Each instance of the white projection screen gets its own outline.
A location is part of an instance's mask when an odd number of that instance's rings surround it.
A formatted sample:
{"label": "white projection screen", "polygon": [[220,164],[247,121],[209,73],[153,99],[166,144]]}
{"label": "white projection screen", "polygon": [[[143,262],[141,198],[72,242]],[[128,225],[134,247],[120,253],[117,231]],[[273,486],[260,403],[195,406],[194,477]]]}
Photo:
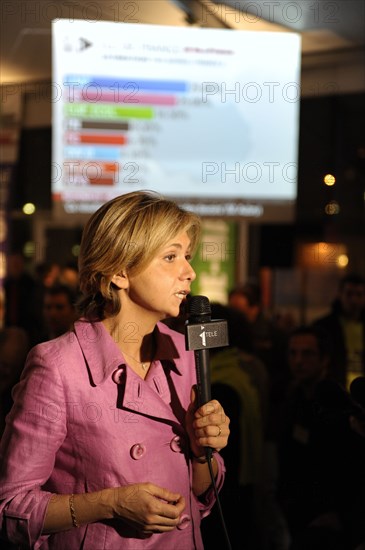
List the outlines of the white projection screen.
{"label": "white projection screen", "polygon": [[52,195],[56,213],[88,214],[110,198],[138,189],[151,189],[172,198],[204,215],[221,216],[245,215],[267,219],[290,219],[297,189],[298,137],[300,93],[300,36],[294,33],[259,32],[123,23],[58,20],[53,22],[53,122]]}

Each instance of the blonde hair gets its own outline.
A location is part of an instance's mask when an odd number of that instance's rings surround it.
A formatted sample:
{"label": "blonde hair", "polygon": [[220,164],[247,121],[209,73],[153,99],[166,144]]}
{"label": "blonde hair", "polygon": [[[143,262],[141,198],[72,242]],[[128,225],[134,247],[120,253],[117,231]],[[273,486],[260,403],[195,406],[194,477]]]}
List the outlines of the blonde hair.
{"label": "blonde hair", "polygon": [[142,271],[151,261],[159,249],[180,232],[186,231],[191,241],[192,252],[196,249],[200,235],[200,220],[198,216],[179,207],[175,202],[165,199],[156,193],[149,191],[136,191],[117,197],[100,207],[91,217],[84,228],[79,255],[79,271],[80,289],[83,295],[78,305],[79,313],[89,319],[103,319],[107,308],[109,315],[116,315],[121,307],[118,290],[112,282],[113,275],[124,272],[134,275]]}

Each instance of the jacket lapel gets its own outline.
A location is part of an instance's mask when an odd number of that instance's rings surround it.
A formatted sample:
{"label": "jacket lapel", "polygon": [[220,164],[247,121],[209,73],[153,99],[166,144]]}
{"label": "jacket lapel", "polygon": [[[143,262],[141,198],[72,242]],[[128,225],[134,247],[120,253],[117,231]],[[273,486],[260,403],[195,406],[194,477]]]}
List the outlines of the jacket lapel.
{"label": "jacket lapel", "polygon": [[[178,420],[172,410],[171,405],[166,398],[170,391],[165,373],[164,368],[174,370],[179,376],[181,360],[178,351],[170,334],[165,333],[165,325],[159,325],[156,329],[156,338],[157,342],[156,357],[158,359],[148,380],[143,380],[134,372],[126,367],[126,363],[118,347],[104,326],[101,322],[91,322],[81,319],[75,323],[75,333],[84,356],[90,379],[91,384],[95,386],[103,384],[112,377],[113,372],[119,368],[124,369],[123,386],[119,386],[121,390],[118,399],[118,405],[137,414],[157,418],[176,423]],[[161,365],[162,360],[165,366]]]}

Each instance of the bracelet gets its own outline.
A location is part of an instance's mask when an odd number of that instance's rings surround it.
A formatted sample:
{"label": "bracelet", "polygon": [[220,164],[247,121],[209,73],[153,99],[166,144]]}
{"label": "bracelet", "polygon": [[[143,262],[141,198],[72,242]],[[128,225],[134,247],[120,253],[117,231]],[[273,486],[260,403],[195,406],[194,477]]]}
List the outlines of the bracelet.
{"label": "bracelet", "polygon": [[74,505],[74,494],[71,494],[69,498],[69,505],[72,521],[72,525],[77,528],[80,527],[79,523],[77,522],[75,510]]}

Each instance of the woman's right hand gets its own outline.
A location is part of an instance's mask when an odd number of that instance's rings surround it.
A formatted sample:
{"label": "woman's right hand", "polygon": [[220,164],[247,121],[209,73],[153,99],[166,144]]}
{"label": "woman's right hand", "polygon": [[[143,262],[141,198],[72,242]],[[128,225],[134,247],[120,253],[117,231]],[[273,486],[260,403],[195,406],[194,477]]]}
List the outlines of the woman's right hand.
{"label": "woman's right hand", "polygon": [[144,483],[134,484],[127,486],[107,489],[108,495],[108,503],[111,507],[114,518],[118,517],[122,519],[132,527],[141,532],[150,534],[171,531],[179,524],[182,513],[185,507],[185,500],[183,496],[148,482]]}

